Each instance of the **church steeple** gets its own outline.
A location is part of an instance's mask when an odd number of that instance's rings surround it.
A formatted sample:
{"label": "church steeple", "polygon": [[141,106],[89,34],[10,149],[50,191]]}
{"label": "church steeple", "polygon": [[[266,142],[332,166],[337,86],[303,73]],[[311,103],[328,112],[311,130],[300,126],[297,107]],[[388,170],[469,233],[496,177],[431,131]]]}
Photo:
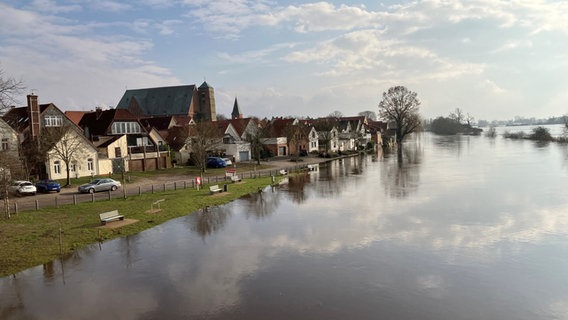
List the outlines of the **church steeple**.
{"label": "church steeple", "polygon": [[243,118],[243,115],[240,110],[236,96],[235,99],[233,109],[231,115],[232,119],[239,119]]}

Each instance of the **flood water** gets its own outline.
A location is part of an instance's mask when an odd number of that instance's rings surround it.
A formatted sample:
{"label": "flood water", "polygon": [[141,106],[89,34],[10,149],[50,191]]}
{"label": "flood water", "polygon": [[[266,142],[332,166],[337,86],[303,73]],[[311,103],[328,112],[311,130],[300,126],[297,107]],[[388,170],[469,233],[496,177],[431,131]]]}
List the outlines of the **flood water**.
{"label": "flood water", "polygon": [[290,180],[290,184],[246,197],[225,206],[190,214],[134,236],[110,241],[76,252],[74,256],[0,279],[0,319],[421,319],[502,319],[568,319],[568,198],[566,187],[568,172],[568,146],[476,136],[441,137],[426,133],[406,143],[402,163],[395,155],[358,157],[333,162],[316,172]]}

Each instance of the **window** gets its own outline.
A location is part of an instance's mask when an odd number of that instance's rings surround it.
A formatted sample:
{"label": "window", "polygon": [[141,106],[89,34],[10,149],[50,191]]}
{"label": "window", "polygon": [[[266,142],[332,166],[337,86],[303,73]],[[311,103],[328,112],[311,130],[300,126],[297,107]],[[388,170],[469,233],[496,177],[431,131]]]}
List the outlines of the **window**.
{"label": "window", "polygon": [[47,127],[57,127],[62,126],[62,118],[61,116],[53,115],[46,115],[44,119],[46,128]]}
{"label": "window", "polygon": [[76,163],[74,160],[70,165],[70,172],[76,172]]}
{"label": "window", "polygon": [[61,166],[60,161],[55,161],[54,164],[54,173],[56,174],[60,174],[61,172]]}
{"label": "window", "polygon": [[119,147],[115,147],[115,158],[120,158],[122,157],[121,152],[121,148]]}
{"label": "window", "polygon": [[1,150],[3,151],[7,151],[9,150],[9,146],[8,139],[6,138],[2,138],[1,143]]}
{"label": "window", "polygon": [[91,158],[87,159],[87,169],[90,171],[94,171],[94,165],[93,160],[94,159]]}
{"label": "window", "polygon": [[150,145],[149,141],[147,137],[141,137],[136,139],[136,145],[139,146],[148,146]]}
{"label": "window", "polygon": [[111,133],[114,134],[123,134],[138,133],[142,133],[140,125],[136,122],[113,122],[111,129]]}

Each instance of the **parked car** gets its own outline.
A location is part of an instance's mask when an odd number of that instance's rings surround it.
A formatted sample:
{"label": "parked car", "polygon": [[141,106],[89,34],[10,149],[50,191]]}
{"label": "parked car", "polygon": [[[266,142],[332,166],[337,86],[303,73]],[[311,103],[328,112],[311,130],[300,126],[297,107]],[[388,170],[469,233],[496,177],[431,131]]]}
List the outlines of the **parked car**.
{"label": "parked car", "polygon": [[234,164],[233,163],[231,159],[229,158],[222,158],[223,161],[224,159],[226,166],[230,166]]}
{"label": "parked car", "polygon": [[83,184],[78,187],[78,191],[81,193],[92,193],[102,191],[114,191],[120,187],[121,187],[121,183],[113,179],[107,178],[98,178],[100,179],[95,179],[89,182],[90,183]]}
{"label": "parked car", "polygon": [[206,166],[212,168],[223,168],[227,166],[226,162],[221,158],[217,157],[208,157],[206,162]]}
{"label": "parked car", "polygon": [[36,187],[30,182],[28,181],[14,181],[12,185],[10,187],[11,192],[15,194],[20,196],[25,195],[35,195],[37,191]]}
{"label": "parked car", "polygon": [[46,180],[41,180],[37,182],[35,186],[36,186],[38,192],[42,192],[46,193],[51,191],[55,191],[59,193],[61,189],[60,183],[54,180],[48,179],[44,179]]}

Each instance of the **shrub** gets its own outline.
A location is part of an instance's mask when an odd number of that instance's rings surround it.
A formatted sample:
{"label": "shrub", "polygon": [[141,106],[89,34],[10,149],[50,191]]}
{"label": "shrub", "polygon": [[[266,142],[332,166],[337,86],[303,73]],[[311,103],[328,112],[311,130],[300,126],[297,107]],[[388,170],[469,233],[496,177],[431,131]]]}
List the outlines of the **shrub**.
{"label": "shrub", "polygon": [[543,141],[550,141],[554,140],[549,131],[549,129],[540,126],[535,128],[534,128],[528,138],[532,140]]}

